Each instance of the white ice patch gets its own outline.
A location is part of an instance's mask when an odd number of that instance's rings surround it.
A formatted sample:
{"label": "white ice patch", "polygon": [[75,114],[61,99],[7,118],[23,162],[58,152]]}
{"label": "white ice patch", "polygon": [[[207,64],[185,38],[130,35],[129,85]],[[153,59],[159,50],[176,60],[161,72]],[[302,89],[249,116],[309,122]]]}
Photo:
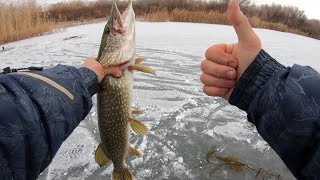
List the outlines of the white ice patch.
{"label": "white ice patch", "polygon": [[268,150],[270,150],[271,147],[269,146],[267,142],[261,140],[257,140],[255,144],[253,144],[253,148],[257,149],[261,151]]}
{"label": "white ice patch", "polygon": [[135,157],[136,158],[130,161],[132,167],[134,168],[138,165],[142,164],[143,162],[143,158],[139,158]]}
{"label": "white ice patch", "polygon": [[213,132],[218,133],[216,134],[222,135],[228,138],[234,138],[235,140],[242,141],[247,141],[249,137],[250,138],[255,135],[252,131],[248,130],[245,127],[243,123],[239,122],[231,122],[223,126],[218,126],[213,129]]}

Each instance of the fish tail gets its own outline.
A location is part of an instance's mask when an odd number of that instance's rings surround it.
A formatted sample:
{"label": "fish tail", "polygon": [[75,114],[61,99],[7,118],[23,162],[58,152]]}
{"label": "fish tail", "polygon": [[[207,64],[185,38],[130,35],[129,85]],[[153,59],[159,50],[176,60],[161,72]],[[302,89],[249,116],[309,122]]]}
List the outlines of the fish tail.
{"label": "fish tail", "polygon": [[121,171],[117,170],[114,170],[112,176],[112,180],[133,180],[133,176],[128,168],[126,166],[126,168],[119,170]]}

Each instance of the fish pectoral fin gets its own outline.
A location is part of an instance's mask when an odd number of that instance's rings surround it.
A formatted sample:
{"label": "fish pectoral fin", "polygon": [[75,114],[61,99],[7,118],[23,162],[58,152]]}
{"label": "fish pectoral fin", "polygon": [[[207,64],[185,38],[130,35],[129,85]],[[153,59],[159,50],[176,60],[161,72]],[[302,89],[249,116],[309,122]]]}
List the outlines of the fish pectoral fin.
{"label": "fish pectoral fin", "polygon": [[119,170],[121,171],[114,170],[112,176],[112,180],[132,180],[134,179],[133,176],[128,168],[127,167],[124,169]]}
{"label": "fish pectoral fin", "polygon": [[131,65],[130,67],[129,65],[129,70],[134,70],[150,74],[156,75],[155,70],[154,70],[150,68],[145,66]]}
{"label": "fish pectoral fin", "polygon": [[144,112],[140,110],[132,110],[132,114],[139,115],[143,114]]}
{"label": "fish pectoral fin", "polygon": [[146,134],[148,133],[148,129],[144,124],[137,120],[132,118],[129,118],[130,125],[132,130],[137,134],[147,135]]}
{"label": "fish pectoral fin", "polygon": [[144,61],[144,58],[138,57],[140,58],[136,58],[135,61],[135,65],[138,65]]}
{"label": "fish pectoral fin", "polygon": [[100,167],[101,167],[108,164],[110,161],[110,160],[105,153],[102,147],[101,143],[100,143],[95,152],[95,160]]}
{"label": "fish pectoral fin", "polygon": [[143,156],[141,152],[133,147],[131,146],[130,145],[129,152],[129,153],[141,158]]}

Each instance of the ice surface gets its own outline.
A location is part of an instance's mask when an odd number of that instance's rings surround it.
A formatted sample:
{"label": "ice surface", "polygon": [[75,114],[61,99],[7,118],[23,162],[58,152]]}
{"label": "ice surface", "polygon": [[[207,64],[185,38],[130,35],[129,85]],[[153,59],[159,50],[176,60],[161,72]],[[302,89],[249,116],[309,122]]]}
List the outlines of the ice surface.
{"label": "ice surface", "polygon": [[[135,73],[133,108],[144,110],[145,114],[136,117],[146,123],[150,128],[150,133],[146,136],[137,136],[132,133],[131,144],[145,154],[143,158],[128,157],[127,162],[136,179],[140,180],[177,179],[255,179],[255,173],[246,170],[238,174],[226,168],[210,176],[211,168],[204,160],[209,148],[215,145],[223,155],[236,157],[242,161],[252,166],[268,169],[280,174],[287,179],[294,179],[280,159],[261,137],[257,133],[256,129],[245,119],[247,115],[220,98],[207,97],[201,90],[202,86],[199,79],[200,72],[200,63],[204,58],[204,52],[208,46],[218,43],[234,43],[237,38],[231,26],[184,23],[155,23],[137,22],[137,55],[147,59],[143,64],[154,68],[157,72],[157,76],[152,76],[139,73]],[[73,27],[56,31],[57,33],[3,45],[6,51],[0,51],[0,67],[54,66],[60,63],[68,65],[80,66],[85,57],[97,55],[104,23]],[[99,168],[96,164],[93,157],[95,149],[99,142],[96,107],[94,107],[88,116],[65,142],[62,146],[51,164],[40,176],[38,180],[61,179],[110,179],[113,166]],[[320,42],[316,40],[291,34],[267,30],[255,29],[263,42],[263,47],[280,62],[286,65],[298,64],[309,65],[320,72]],[[77,38],[63,40],[76,35]],[[96,96],[93,103],[96,104]]]}

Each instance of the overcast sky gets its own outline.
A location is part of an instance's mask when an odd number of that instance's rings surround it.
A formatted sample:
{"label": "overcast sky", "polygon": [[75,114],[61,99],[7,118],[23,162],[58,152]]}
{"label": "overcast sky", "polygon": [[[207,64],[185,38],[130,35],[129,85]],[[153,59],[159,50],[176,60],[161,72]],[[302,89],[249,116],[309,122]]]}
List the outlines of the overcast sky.
{"label": "overcast sky", "polygon": [[[318,0],[250,0],[253,2],[257,4],[271,4],[273,3],[285,5],[296,6],[305,11],[305,13],[309,19],[310,18],[319,19],[320,21],[320,1]],[[38,0],[39,2],[44,3],[52,3],[56,2],[67,1],[65,0]],[[87,0],[82,0],[85,1]]]}

